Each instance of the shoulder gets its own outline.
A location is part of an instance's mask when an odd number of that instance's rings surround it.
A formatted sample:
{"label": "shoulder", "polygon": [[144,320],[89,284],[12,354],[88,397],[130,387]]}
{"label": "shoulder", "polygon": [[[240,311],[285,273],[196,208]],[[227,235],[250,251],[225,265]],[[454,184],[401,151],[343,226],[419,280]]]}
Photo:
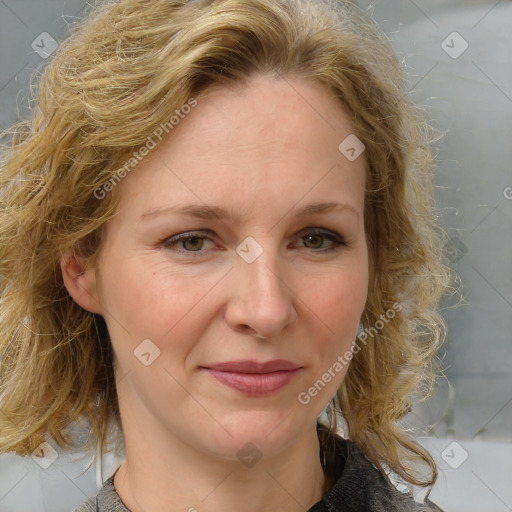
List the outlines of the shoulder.
{"label": "shoulder", "polygon": [[114,487],[114,474],[110,478],[105,481],[102,487],[96,496],[89,499],[79,507],[72,512],[130,512],[123,504]]}
{"label": "shoulder", "polygon": [[91,497],[93,498],[90,498],[85,502],[77,508],[72,511],[74,512],[97,512],[98,508],[97,507],[97,501],[96,497]]}
{"label": "shoulder", "polygon": [[368,459],[360,448],[352,442],[336,435],[334,440],[335,444],[335,458],[337,462],[333,475],[333,483],[323,496],[320,507],[311,509],[312,512],[324,510],[328,512],[337,512],[342,510],[348,512],[444,512],[431,502],[420,504],[416,502],[411,494],[400,492],[376,466]]}

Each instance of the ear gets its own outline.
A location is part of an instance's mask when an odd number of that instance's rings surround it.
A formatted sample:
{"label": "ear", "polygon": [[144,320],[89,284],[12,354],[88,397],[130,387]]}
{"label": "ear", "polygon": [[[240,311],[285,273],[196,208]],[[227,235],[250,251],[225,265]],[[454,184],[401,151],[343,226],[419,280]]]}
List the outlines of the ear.
{"label": "ear", "polygon": [[64,285],[75,302],[84,309],[92,313],[102,314],[102,310],[97,289],[96,274],[96,270],[88,265],[88,260],[76,254],[74,249],[70,249],[61,257],[60,262]]}

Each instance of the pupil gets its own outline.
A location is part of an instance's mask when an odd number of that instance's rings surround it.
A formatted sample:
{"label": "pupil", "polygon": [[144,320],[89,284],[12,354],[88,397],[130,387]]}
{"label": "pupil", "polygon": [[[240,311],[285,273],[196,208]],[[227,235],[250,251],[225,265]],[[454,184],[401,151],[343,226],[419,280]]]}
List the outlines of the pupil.
{"label": "pupil", "polygon": [[[318,248],[320,245],[321,247],[322,239],[321,235],[308,235],[307,237],[308,243],[311,242],[314,247],[315,245],[315,248]],[[316,240],[317,243],[315,243],[315,238]]]}
{"label": "pupil", "polygon": [[[199,249],[202,247],[202,239],[198,237],[188,237],[185,241],[185,247],[192,250]],[[192,241],[190,245],[189,242]],[[189,245],[189,247],[186,246]]]}

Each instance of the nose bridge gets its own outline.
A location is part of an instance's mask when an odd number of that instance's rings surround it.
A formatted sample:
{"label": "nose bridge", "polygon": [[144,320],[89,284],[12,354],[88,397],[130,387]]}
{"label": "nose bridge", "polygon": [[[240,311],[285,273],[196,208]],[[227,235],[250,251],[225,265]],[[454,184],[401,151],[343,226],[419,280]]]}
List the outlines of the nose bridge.
{"label": "nose bridge", "polygon": [[264,248],[261,247],[260,253],[252,262],[244,261],[239,262],[239,270],[245,285],[244,289],[248,297],[257,304],[261,302],[264,306],[269,301],[281,301],[288,297],[287,288],[284,284],[283,267],[278,260],[277,249],[267,243]]}
{"label": "nose bridge", "polygon": [[[293,304],[291,291],[284,274],[282,262],[280,262],[277,248],[271,247],[270,243],[259,242],[259,255],[252,260],[244,257],[243,251],[237,263],[233,278],[236,279],[235,293],[228,309],[229,313],[228,320],[234,328],[249,327],[261,336],[266,337],[275,336],[289,323],[295,319],[296,313]],[[257,249],[249,245],[255,241],[248,241],[249,251]],[[248,249],[241,243],[242,249]]]}
{"label": "nose bridge", "polygon": [[266,295],[286,295],[285,290],[282,273],[282,265],[280,265],[276,251],[267,247],[257,259],[253,263],[241,265],[244,272],[248,274],[249,279],[256,292],[268,293]]}

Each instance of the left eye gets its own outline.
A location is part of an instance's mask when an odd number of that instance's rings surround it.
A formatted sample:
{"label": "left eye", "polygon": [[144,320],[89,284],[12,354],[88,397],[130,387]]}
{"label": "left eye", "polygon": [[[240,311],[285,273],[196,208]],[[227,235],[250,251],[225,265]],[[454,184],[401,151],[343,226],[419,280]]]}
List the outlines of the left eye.
{"label": "left eye", "polygon": [[[299,239],[303,240],[304,246],[311,249],[322,249],[322,251],[317,252],[322,252],[334,250],[339,246],[344,246],[346,244],[342,237],[336,233],[322,230],[310,230],[306,231],[303,231]],[[323,244],[327,241],[332,242],[327,247]]]}

